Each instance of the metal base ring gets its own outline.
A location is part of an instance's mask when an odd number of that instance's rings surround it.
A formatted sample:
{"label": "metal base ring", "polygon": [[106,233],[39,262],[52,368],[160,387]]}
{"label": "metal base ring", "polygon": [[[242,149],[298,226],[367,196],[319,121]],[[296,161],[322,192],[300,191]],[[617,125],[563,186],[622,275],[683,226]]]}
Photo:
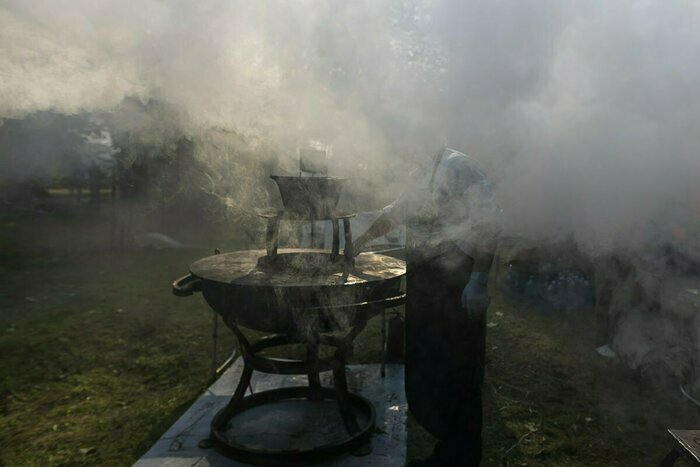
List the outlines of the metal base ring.
{"label": "metal base ring", "polygon": [[[291,466],[325,457],[348,452],[356,450],[369,442],[375,426],[375,410],[373,404],[364,397],[351,393],[344,394],[347,403],[363,412],[367,421],[357,432],[350,434],[343,441],[324,444],[307,449],[269,450],[250,447],[229,439],[223,433],[237,414],[252,408],[284,400],[297,399],[316,400],[323,399],[338,400],[338,392],[333,389],[324,387],[316,388],[305,386],[280,388],[256,393],[245,397],[233,407],[225,408],[217,413],[212,422],[210,438],[213,442],[216,449],[227,457],[246,463],[257,465],[284,466]],[[227,411],[227,416],[222,416],[223,411]]]}

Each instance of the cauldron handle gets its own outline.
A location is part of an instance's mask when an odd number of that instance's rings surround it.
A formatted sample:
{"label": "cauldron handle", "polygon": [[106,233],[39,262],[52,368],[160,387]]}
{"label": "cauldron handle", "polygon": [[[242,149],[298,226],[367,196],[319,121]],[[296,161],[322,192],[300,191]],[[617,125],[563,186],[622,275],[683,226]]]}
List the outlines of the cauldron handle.
{"label": "cauldron handle", "polygon": [[197,277],[191,274],[189,274],[174,281],[172,285],[172,290],[174,295],[179,296],[188,296],[193,294],[193,293],[201,290],[201,280]]}

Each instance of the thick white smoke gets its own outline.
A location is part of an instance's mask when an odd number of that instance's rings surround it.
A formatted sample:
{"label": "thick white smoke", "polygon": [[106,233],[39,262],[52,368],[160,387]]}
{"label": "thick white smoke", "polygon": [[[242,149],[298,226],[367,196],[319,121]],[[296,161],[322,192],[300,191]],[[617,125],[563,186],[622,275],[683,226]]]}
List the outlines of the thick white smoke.
{"label": "thick white smoke", "polygon": [[[109,112],[128,96],[165,101],[178,109],[177,126],[192,136],[217,128],[234,131],[252,145],[262,144],[286,158],[313,139],[333,144],[335,170],[363,177],[390,181],[390,191],[396,191],[409,161],[431,153],[443,142],[480,158],[494,178],[511,230],[555,238],[572,233],[586,248],[606,248],[668,215],[670,206],[690,210],[695,178],[700,175],[699,134],[694,127],[700,116],[700,61],[700,9],[695,2],[679,0],[601,2],[585,1],[456,0],[266,1],[60,1],[6,0],[0,3],[0,117],[21,117],[42,109],[72,114],[81,111]],[[392,194],[380,194],[379,205]]]}

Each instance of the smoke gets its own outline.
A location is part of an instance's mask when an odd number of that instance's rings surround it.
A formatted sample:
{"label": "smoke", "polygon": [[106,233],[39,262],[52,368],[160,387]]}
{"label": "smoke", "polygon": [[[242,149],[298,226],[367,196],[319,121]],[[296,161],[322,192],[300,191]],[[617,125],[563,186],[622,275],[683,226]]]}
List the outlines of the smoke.
{"label": "smoke", "polygon": [[[497,183],[501,204],[507,210],[510,231],[557,238],[572,232],[581,244],[592,249],[608,248],[668,212],[667,206],[683,206],[699,173],[698,132],[692,130],[700,114],[700,93],[694,83],[699,82],[700,9],[691,1],[619,2],[602,6],[594,2],[548,1],[319,1],[93,2],[89,1],[47,2],[4,1],[0,6],[0,118],[18,118],[46,109],[57,113],[116,112],[125,97],[168,102],[176,112],[161,115],[158,129],[151,124],[142,136],[151,137],[170,126],[189,136],[205,135],[215,127],[243,136],[247,148],[267,147],[289,165],[297,148],[315,139],[333,145],[332,171],[389,185],[374,204],[382,205],[396,193],[409,163],[434,152],[436,145],[447,143],[479,158]],[[118,120],[132,126],[139,121],[127,114]]]}
{"label": "smoke", "polygon": [[[479,159],[493,180],[506,222],[505,233],[541,240],[572,239],[595,258],[620,249],[637,252],[631,260],[657,281],[664,271],[661,254],[646,252],[647,245],[672,241],[689,256],[699,260],[700,200],[696,181],[700,178],[700,87],[700,6],[691,0],[597,2],[590,0],[316,0],[92,1],[0,0],[0,119],[21,118],[43,111],[72,115],[89,112],[107,116],[116,141],[163,146],[184,135],[192,144],[196,159],[209,170],[201,188],[242,212],[270,201],[260,182],[274,168],[291,170],[297,150],[313,141],[332,145],[331,173],[350,177],[349,187],[372,210],[389,203],[398,192],[409,169],[445,143]],[[640,312],[625,317],[617,342],[619,350],[641,349],[631,359],[641,361],[647,353],[640,344]],[[614,293],[624,307],[625,285]],[[250,165],[250,159],[259,158],[264,166]],[[677,328],[664,334],[675,340]]]}
{"label": "smoke", "polygon": [[693,32],[698,25],[698,10],[685,2],[645,2],[586,11],[572,20],[560,39],[548,83],[535,98],[519,104],[517,110],[528,123],[528,137],[523,152],[511,169],[523,175],[512,173],[511,196],[540,203],[538,209],[525,208],[523,214],[534,217],[535,225],[573,231],[584,245],[604,246],[609,243],[634,241],[635,229],[645,229],[652,220],[664,222],[666,213],[685,207],[687,217],[695,179],[699,173],[698,136],[690,129],[700,110],[693,84],[698,77],[698,68],[692,65],[691,51],[698,45],[699,36]]}

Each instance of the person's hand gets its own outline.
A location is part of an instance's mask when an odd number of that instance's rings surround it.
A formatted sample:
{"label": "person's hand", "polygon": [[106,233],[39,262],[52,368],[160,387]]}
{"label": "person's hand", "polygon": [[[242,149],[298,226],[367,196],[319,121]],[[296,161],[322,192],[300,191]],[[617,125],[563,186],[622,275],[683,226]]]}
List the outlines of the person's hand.
{"label": "person's hand", "polygon": [[488,295],[488,273],[484,272],[473,272],[470,277],[469,281],[462,291],[461,300],[461,305],[470,319],[475,319],[484,316],[490,303],[490,299]]}

